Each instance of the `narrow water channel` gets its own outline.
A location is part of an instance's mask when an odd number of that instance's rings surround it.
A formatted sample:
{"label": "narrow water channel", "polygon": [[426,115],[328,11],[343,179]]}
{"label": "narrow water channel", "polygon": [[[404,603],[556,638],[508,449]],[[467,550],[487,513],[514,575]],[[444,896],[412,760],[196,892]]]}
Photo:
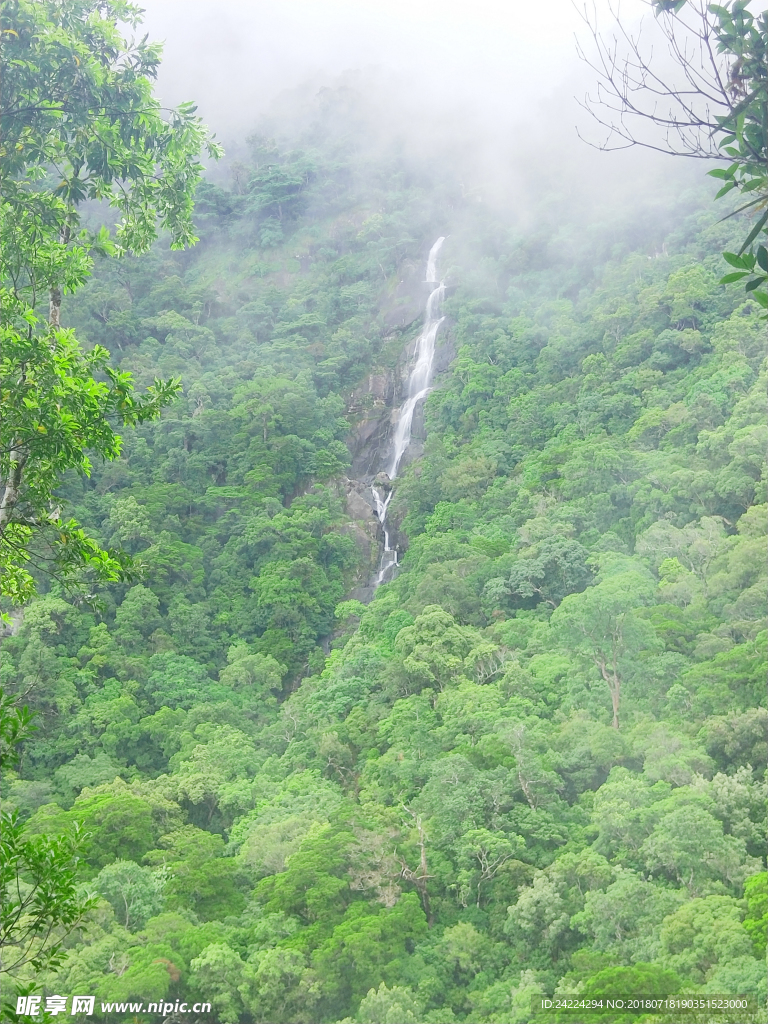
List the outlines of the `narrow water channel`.
{"label": "narrow water channel", "polygon": [[410,444],[415,407],[428,395],[432,377],[437,333],[444,319],[438,312],[445,293],[445,284],[438,280],[437,257],[445,239],[441,236],[431,247],[427,261],[425,281],[435,286],[427,301],[423,326],[416,345],[415,360],[409,375],[405,401],[397,412],[391,457],[386,470],[378,476],[373,488],[376,509],[384,534],[384,548],[376,581],[377,586],[391,578],[398,561],[397,549],[392,546],[387,520],[387,511],[392,495],[391,482],[396,478],[402,458]]}

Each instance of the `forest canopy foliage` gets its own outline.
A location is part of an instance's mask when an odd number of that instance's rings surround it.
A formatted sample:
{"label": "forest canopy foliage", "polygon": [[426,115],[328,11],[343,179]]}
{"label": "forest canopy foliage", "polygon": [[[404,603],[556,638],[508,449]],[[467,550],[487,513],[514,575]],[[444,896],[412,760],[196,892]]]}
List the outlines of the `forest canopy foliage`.
{"label": "forest canopy foliage", "polygon": [[[169,231],[172,249],[192,243],[192,205],[202,169],[201,149],[216,157],[220,152],[190,105],[164,112],[151,92],[162,48],[124,40],[118,22],[138,25],[140,10],[122,0],[67,0],[41,3],[15,0],[0,9],[0,56],[4,70],[0,106],[0,228],[3,238],[0,269],[0,592],[22,603],[35,593],[35,574],[29,570],[44,568],[65,583],[131,579],[130,563],[120,551],[103,551],[74,519],[64,519],[53,494],[66,469],[88,475],[93,454],[112,460],[121,452],[115,421],[128,426],[157,417],[179,388],[178,382],[155,380],[143,395],[135,395],[131,376],[110,367],[108,350],[97,345],[84,353],[72,333],[61,329],[61,297],[80,288],[91,273],[93,254],[143,253],[157,237],[159,226]],[[122,216],[113,234],[104,226],[93,232],[81,226],[80,207],[88,201],[115,208]],[[48,298],[47,318],[41,317],[40,304]]]}
{"label": "forest canopy foliage", "polygon": [[[765,1002],[766,881],[765,530],[765,328],[759,303],[721,284],[721,251],[735,245],[743,225],[716,221],[709,193],[670,186],[656,217],[594,213],[587,230],[544,196],[540,229],[527,228],[467,194],[450,170],[430,168],[371,139],[360,96],[345,88],[321,92],[290,139],[254,134],[227,187],[205,179],[197,188],[194,250],[169,250],[165,237],[143,254],[96,260],[89,284],[62,304],[62,320],[89,353],[103,346],[140,387],[179,376],[184,390],[162,416],[126,433],[118,457],[66,475],[56,496],[101,548],[118,547],[144,567],[143,579],[112,582],[93,609],[41,574],[37,599],[12,614],[1,649],[2,686],[38,715],[19,764],[2,774],[3,798],[32,837],[83,832],[81,890],[99,898],[64,944],[66,960],[17,978],[48,993],[89,993],[106,1003],[211,999],[217,1020],[373,1024],[524,1024],[542,1021],[534,997],[623,991],[733,993]],[[400,573],[367,606],[347,599],[368,565],[346,494],[356,430],[373,408],[363,384],[371,375],[391,378],[419,319],[395,317],[403,283],[441,233],[450,292],[440,342],[450,364],[427,401],[425,448],[398,479],[389,512],[407,543]]]}

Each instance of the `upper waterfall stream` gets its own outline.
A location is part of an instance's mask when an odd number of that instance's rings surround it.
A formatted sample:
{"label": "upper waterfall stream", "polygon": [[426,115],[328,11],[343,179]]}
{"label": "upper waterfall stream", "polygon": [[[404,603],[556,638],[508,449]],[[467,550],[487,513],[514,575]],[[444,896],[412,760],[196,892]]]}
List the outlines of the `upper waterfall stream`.
{"label": "upper waterfall stream", "polygon": [[[423,326],[416,345],[415,360],[409,375],[405,400],[398,411],[390,460],[384,472],[390,482],[395,479],[403,456],[410,445],[414,412],[417,405],[429,392],[433,369],[437,333],[445,317],[439,316],[439,308],[445,293],[445,284],[438,280],[437,257],[445,238],[441,236],[432,246],[427,259],[425,281],[435,286],[428,297]],[[390,532],[387,525],[387,512],[393,492],[389,484],[374,484],[372,488],[378,517],[382,525],[384,536],[384,548],[376,581],[377,586],[390,578],[398,560],[397,549],[391,545]]]}

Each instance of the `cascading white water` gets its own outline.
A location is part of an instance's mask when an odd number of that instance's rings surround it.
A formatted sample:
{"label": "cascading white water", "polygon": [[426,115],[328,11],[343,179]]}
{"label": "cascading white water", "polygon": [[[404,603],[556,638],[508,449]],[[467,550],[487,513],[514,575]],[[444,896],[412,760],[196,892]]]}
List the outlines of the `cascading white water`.
{"label": "cascading white water", "polygon": [[[391,460],[385,472],[390,481],[395,479],[403,455],[410,444],[413,418],[417,404],[425,398],[430,388],[437,334],[444,317],[437,316],[445,291],[445,285],[437,280],[436,259],[445,238],[441,237],[434,243],[428,255],[425,281],[436,286],[428,297],[423,328],[417,342],[416,359],[409,376],[406,400],[399,410],[394,434]],[[384,532],[384,548],[376,584],[381,584],[397,563],[397,550],[391,546],[386,519],[388,506],[392,496],[391,487],[385,490],[374,484],[373,491],[377,513]]]}

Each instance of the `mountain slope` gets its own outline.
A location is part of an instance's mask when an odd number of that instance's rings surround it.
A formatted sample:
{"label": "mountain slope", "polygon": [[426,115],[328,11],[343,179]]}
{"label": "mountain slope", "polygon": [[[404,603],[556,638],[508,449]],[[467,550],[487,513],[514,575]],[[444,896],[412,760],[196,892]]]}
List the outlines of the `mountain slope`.
{"label": "mountain slope", "polygon": [[[446,170],[431,175],[396,153],[343,145],[319,123],[292,149],[254,139],[251,164],[236,167],[232,189],[206,184],[199,199],[201,244],[188,255],[162,252],[102,269],[67,314],[82,338],[106,344],[142,384],[157,374],[182,374],[185,395],[161,421],[126,436],[123,458],[62,489],[89,530],[141,556],[148,569],[143,584],[109,593],[100,612],[69,603],[52,587],[2,645],[3,680],[42,715],[19,776],[3,779],[4,793],[40,832],[82,819],[91,833],[83,871],[105,899],[47,990],[91,992],[104,1001],[209,998],[220,1021],[532,1022],[537,995],[601,992],[610,979],[627,990],[725,992],[763,998],[765,761],[765,326],[757,306],[717,284],[727,225],[714,225],[706,196],[680,196],[664,239],[656,222],[582,229],[563,217],[536,233],[465,196]],[[419,294],[408,281],[440,233],[449,288],[442,345],[456,355],[427,401],[424,451],[400,475],[389,511],[405,550],[400,574],[366,606],[346,599],[376,561],[375,532],[347,499],[361,424],[387,417],[399,361],[419,327]]]}

